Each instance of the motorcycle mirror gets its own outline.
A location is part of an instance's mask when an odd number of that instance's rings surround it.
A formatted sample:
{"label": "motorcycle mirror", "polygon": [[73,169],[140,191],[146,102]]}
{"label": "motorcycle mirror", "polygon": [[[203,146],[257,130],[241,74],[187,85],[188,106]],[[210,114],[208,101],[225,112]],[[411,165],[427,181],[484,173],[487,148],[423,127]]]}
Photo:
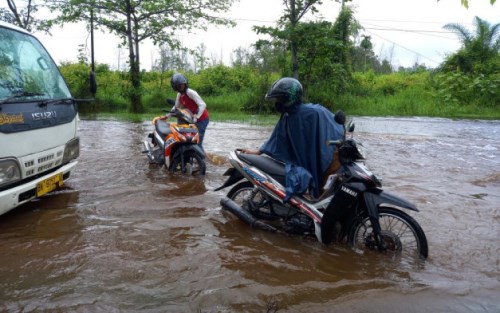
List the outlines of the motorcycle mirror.
{"label": "motorcycle mirror", "polygon": [[346,116],[344,112],[342,110],[338,110],[335,114],[334,120],[339,124],[342,125],[344,125],[346,120]]}
{"label": "motorcycle mirror", "polygon": [[354,131],[355,127],[355,126],[354,122],[350,121],[347,128],[348,130],[348,132],[352,133]]}
{"label": "motorcycle mirror", "polygon": [[174,105],[175,105],[175,100],[168,98],[166,100],[167,104]]}

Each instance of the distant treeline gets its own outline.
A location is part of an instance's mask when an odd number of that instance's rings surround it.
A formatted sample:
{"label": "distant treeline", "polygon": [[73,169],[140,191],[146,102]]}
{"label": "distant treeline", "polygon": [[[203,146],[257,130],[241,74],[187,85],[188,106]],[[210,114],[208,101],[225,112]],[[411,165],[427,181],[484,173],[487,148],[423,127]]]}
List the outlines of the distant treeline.
{"label": "distant treeline", "polygon": [[[239,49],[231,66],[214,63],[207,65],[201,52],[196,67],[189,66],[185,54],[176,54],[174,50],[164,48],[152,71],[138,71],[138,64],[131,66],[127,72],[113,71],[106,65],[97,65],[95,72],[99,86],[94,104],[80,107],[82,111],[95,112],[130,112],[134,114],[154,112],[165,105],[165,98],[176,96],[168,84],[175,68],[188,76],[190,84],[207,102],[210,112],[219,112],[241,114],[268,114],[274,112],[271,104],[264,101],[264,96],[272,82],[283,76],[298,77],[304,87],[305,101],[322,104],[333,111],[341,108],[349,114],[381,116],[385,115],[499,118],[500,94],[500,24],[492,24],[478,17],[474,19],[475,32],[470,32],[461,24],[448,24],[443,27],[456,33],[462,42],[462,47],[454,53],[449,55],[435,70],[416,63],[412,68],[400,68],[395,72],[389,60],[381,59],[375,55],[369,36],[363,36],[361,41],[353,39],[359,36],[359,26],[351,9],[342,9],[334,23],[324,21],[299,23],[292,27],[286,23],[278,27],[260,27],[257,32],[269,35],[272,40],[258,40],[251,50]],[[62,69],[75,97],[83,98],[88,95],[89,66],[86,58],[82,56],[77,64],[63,64]]]}
{"label": "distant treeline", "polygon": [[[500,118],[500,78],[498,73],[471,78],[470,76],[456,72],[444,73],[418,68],[413,71],[403,71],[385,74],[376,74],[372,71],[364,72],[355,72],[341,91],[338,87],[338,79],[315,81],[305,85],[305,102],[319,103],[334,111],[340,108],[353,115],[386,116],[432,116],[443,117]],[[207,103],[211,112],[254,114],[266,114],[273,113],[273,106],[263,99],[270,85],[281,76],[275,73],[261,73],[250,66],[230,66],[218,65],[193,73],[183,73],[188,77],[190,87],[198,91]],[[110,70],[106,64],[96,65],[95,73],[98,85],[98,90],[93,103],[81,105],[79,109],[82,113],[127,112],[130,106],[129,95],[131,91],[129,73]],[[143,71],[141,75],[142,101],[146,112],[158,112],[167,106],[165,102],[166,98],[174,98],[175,94],[169,85],[173,71],[158,72],[154,71],[149,72]],[[75,98],[89,98],[89,66],[83,63],[66,63],[59,66]]]}

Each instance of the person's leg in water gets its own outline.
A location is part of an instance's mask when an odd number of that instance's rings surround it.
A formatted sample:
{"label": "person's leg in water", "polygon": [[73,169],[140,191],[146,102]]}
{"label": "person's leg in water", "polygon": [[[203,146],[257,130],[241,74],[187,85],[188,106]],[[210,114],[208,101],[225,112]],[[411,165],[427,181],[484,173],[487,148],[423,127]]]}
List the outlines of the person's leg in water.
{"label": "person's leg in water", "polygon": [[198,129],[200,140],[199,145],[203,152],[205,153],[203,146],[203,142],[206,129],[209,123],[209,118],[208,118],[204,120],[196,123],[196,125]]}

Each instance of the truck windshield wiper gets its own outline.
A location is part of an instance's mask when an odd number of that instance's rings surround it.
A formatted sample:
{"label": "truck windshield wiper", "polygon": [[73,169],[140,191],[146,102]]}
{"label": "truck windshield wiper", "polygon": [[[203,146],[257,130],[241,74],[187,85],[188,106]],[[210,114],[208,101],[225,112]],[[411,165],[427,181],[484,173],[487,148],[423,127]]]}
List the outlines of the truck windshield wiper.
{"label": "truck windshield wiper", "polygon": [[71,97],[66,98],[52,99],[42,100],[39,105],[40,106],[45,106],[52,103],[56,103],[57,104],[62,103],[66,103],[75,101],[75,99]]}
{"label": "truck windshield wiper", "polygon": [[8,102],[14,99],[24,97],[42,96],[45,94],[41,93],[31,92],[23,91],[19,91],[21,92],[17,92],[10,96],[1,100],[0,101],[0,105]]}

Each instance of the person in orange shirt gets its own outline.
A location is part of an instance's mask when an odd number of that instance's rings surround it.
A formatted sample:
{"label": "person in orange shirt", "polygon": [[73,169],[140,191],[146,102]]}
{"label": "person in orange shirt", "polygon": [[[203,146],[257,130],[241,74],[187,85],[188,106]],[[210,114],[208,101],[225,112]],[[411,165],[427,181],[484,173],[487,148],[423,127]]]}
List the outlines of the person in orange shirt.
{"label": "person in orange shirt", "polygon": [[194,116],[194,121],[198,129],[200,138],[199,146],[200,146],[204,152],[203,145],[202,145],[206,129],[209,123],[209,116],[206,104],[196,91],[188,87],[188,81],[186,77],[179,73],[177,73],[172,76],[171,81],[171,85],[174,91],[178,92],[174,106],[178,108],[181,106],[189,110]]}

